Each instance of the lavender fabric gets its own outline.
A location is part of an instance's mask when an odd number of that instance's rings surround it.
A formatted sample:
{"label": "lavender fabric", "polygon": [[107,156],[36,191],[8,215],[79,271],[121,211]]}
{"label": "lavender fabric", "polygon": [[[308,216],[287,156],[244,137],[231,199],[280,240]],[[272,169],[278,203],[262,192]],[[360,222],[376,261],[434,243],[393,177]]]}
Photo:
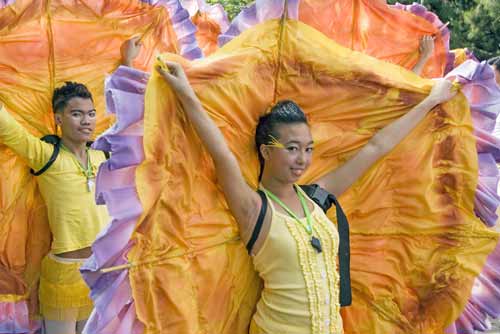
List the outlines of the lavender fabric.
{"label": "lavender fabric", "polygon": [[[218,42],[219,46],[222,46],[247,29],[256,25],[266,20],[280,18],[284,10],[284,0],[256,0],[256,1],[244,9],[235,17],[227,30],[218,37]],[[299,0],[288,0],[288,18],[294,19],[298,19]]]}
{"label": "lavender fabric", "polygon": [[100,136],[94,144],[94,148],[113,152],[110,159],[101,165],[97,176],[96,203],[107,205],[112,221],[98,236],[92,247],[93,254],[80,269],[84,278],[91,289],[91,297],[94,302],[95,308],[87,322],[84,332],[89,334],[122,333],[138,334],[143,332],[143,325],[137,320],[127,269],[103,273],[99,271],[103,268],[107,268],[127,263],[127,254],[132,245],[130,240],[137,221],[143,211],[135,186],[135,169],[145,158],[142,144],[144,107],[144,93],[148,78],[146,73],[130,68],[122,66],[105,80],[106,105],[107,111],[116,115],[116,124]]}
{"label": "lavender fabric", "polygon": [[443,28],[444,24],[439,18],[436,14],[430,11],[424,6],[418,3],[414,3],[410,5],[406,5],[398,3],[394,4],[389,6],[393,8],[410,12],[425,19],[434,25],[436,28],[441,29],[441,35],[443,39],[445,45],[446,53],[446,64],[444,73],[447,74],[453,69],[455,57],[454,53],[450,52],[450,30],[446,27]]}
{"label": "lavender fabric", "polygon": [[35,332],[41,325],[37,322],[30,322],[29,318],[29,314],[28,307],[26,301],[21,301],[17,302],[0,302],[0,334],[10,334],[14,333],[23,334],[35,333]]}
{"label": "lavender fabric", "polygon": [[228,29],[230,23],[224,8],[221,4],[208,4],[203,0],[180,0],[181,4],[189,13],[190,17],[193,17],[198,12],[205,13],[212,19],[219,24],[222,33]]}
{"label": "lavender fabric", "polygon": [[462,84],[462,93],[468,98],[474,125],[474,132],[476,137],[479,165],[479,177],[475,200],[475,211],[477,216],[488,226],[494,226],[498,218],[496,211],[500,203],[500,198],[497,193],[497,187],[499,175],[496,163],[500,162],[500,139],[493,134],[497,118],[500,111],[500,87],[496,84],[493,69],[486,62],[480,63],[470,60],[468,60],[449,73],[446,77],[456,77]]}
{"label": "lavender fabric", "polygon": [[[119,275],[113,273],[102,275],[98,272],[101,268],[126,263],[126,254],[130,246],[129,241],[135,226],[135,222],[142,210],[135,188],[135,168],[143,159],[144,155],[142,147],[142,128],[144,92],[149,75],[122,67],[116,71],[114,75],[106,81],[106,100],[108,111],[117,115],[117,123],[94,143],[97,149],[113,152],[113,156],[101,167],[97,177],[98,189],[96,193],[97,204],[107,204],[112,220],[108,226],[98,237],[92,247],[94,255],[90,258],[82,269],[86,281],[92,288],[91,296],[95,303],[95,309],[87,324],[86,332],[94,334],[103,333],[142,333],[142,325],[137,320],[126,270]],[[168,11],[180,48],[180,54],[188,59],[196,59],[203,56],[195,38],[196,28],[190,19],[189,14],[181,5],[179,0],[140,0],[152,6],[162,6]],[[40,323],[30,322],[28,310],[25,301],[15,303],[0,303],[0,333],[31,333],[40,327]],[[0,0],[0,9],[12,4],[16,0]]]}
{"label": "lavender fabric", "polygon": [[191,60],[201,58],[203,57],[203,53],[199,47],[195,35],[197,29],[191,21],[188,11],[182,6],[179,0],[139,0],[150,5],[159,7],[160,6],[165,7],[169,13],[170,19],[173,25],[173,28],[176,34],[180,48],[180,55]]}
{"label": "lavender fabric", "polygon": [[14,0],[0,0],[0,9],[5,7],[9,5],[14,3],[16,1]]}
{"label": "lavender fabric", "polygon": [[[467,97],[471,109],[477,142],[479,169],[479,178],[475,196],[475,211],[479,218],[488,226],[494,226],[498,218],[496,213],[500,200],[497,190],[499,175],[497,164],[500,160],[500,141],[494,134],[495,126],[500,110],[500,88],[495,82],[493,69],[484,62],[479,63],[472,60],[468,60],[447,75],[447,77],[456,77],[462,84],[462,93]],[[500,268],[500,243],[489,256],[481,273],[475,280],[468,303],[460,317],[447,329],[446,334],[473,334],[477,331],[487,331],[491,326],[488,317],[496,318],[500,317]]]}

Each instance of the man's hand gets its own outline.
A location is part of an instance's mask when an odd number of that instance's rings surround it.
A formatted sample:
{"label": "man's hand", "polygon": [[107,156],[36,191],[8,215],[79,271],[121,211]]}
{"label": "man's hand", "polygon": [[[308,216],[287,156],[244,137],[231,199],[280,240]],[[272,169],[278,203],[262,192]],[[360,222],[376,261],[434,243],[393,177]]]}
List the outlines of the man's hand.
{"label": "man's hand", "polygon": [[121,64],[125,66],[132,67],[132,64],[135,59],[138,55],[140,51],[141,47],[140,36],[136,36],[127,40],[122,44],[120,49],[121,55]]}

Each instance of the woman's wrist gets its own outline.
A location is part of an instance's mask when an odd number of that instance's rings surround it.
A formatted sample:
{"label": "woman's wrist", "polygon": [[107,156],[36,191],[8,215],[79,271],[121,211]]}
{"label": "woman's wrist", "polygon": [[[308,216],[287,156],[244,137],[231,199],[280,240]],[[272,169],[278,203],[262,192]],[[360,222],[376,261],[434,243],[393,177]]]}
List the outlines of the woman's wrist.
{"label": "woman's wrist", "polygon": [[428,111],[435,107],[435,106],[439,104],[439,102],[435,97],[431,96],[427,96],[424,100],[422,100],[420,104],[422,107],[423,108]]}
{"label": "woman's wrist", "polygon": [[191,89],[186,89],[188,90],[178,92],[177,95],[183,106],[188,107],[190,108],[188,109],[193,109],[193,108],[197,109],[201,108],[201,103],[196,95],[196,93]]}

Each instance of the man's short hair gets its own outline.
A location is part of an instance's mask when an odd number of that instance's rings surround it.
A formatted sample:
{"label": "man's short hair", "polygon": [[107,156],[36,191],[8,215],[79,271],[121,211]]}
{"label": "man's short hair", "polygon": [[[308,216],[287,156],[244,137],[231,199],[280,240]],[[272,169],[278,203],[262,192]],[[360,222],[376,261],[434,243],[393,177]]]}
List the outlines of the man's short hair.
{"label": "man's short hair", "polygon": [[64,85],[55,89],[53,93],[52,102],[52,107],[54,112],[62,111],[66,106],[69,100],[75,97],[85,98],[89,98],[93,101],[92,95],[88,89],[84,84],[73,82],[67,81]]}

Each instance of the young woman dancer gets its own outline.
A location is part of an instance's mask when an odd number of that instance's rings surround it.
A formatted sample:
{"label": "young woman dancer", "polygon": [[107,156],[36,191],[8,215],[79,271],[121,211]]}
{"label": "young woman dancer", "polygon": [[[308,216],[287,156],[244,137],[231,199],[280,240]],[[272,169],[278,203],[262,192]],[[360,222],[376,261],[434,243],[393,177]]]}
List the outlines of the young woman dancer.
{"label": "young woman dancer", "polygon": [[[187,116],[194,126],[214,162],[218,181],[221,185],[230,209],[239,225],[242,240],[246,243],[250,240],[263,206],[270,205],[264,212],[262,229],[251,251],[255,267],[264,281],[264,288],[250,327],[250,334],[288,333],[292,334],[317,333],[343,333],[342,322],[339,310],[339,279],[336,262],[339,241],[336,228],[319,207],[296,184],[310,164],[313,152],[313,141],[306,117],[298,105],[291,101],[281,101],[271,108],[270,112],[259,119],[255,139],[261,167],[260,193],[248,185],[243,177],[236,159],[226,144],[222,134],[204,109],[190,85],[181,66],[173,62],[166,62],[166,69],[156,67],[159,73],[171,87],[180,101]],[[336,196],[340,195],[379,159],[393,149],[426,115],[431,109],[455,96],[451,82],[441,80],[436,82],[430,94],[409,112],[377,133],[354,157],[339,168],[314,182]]]}

